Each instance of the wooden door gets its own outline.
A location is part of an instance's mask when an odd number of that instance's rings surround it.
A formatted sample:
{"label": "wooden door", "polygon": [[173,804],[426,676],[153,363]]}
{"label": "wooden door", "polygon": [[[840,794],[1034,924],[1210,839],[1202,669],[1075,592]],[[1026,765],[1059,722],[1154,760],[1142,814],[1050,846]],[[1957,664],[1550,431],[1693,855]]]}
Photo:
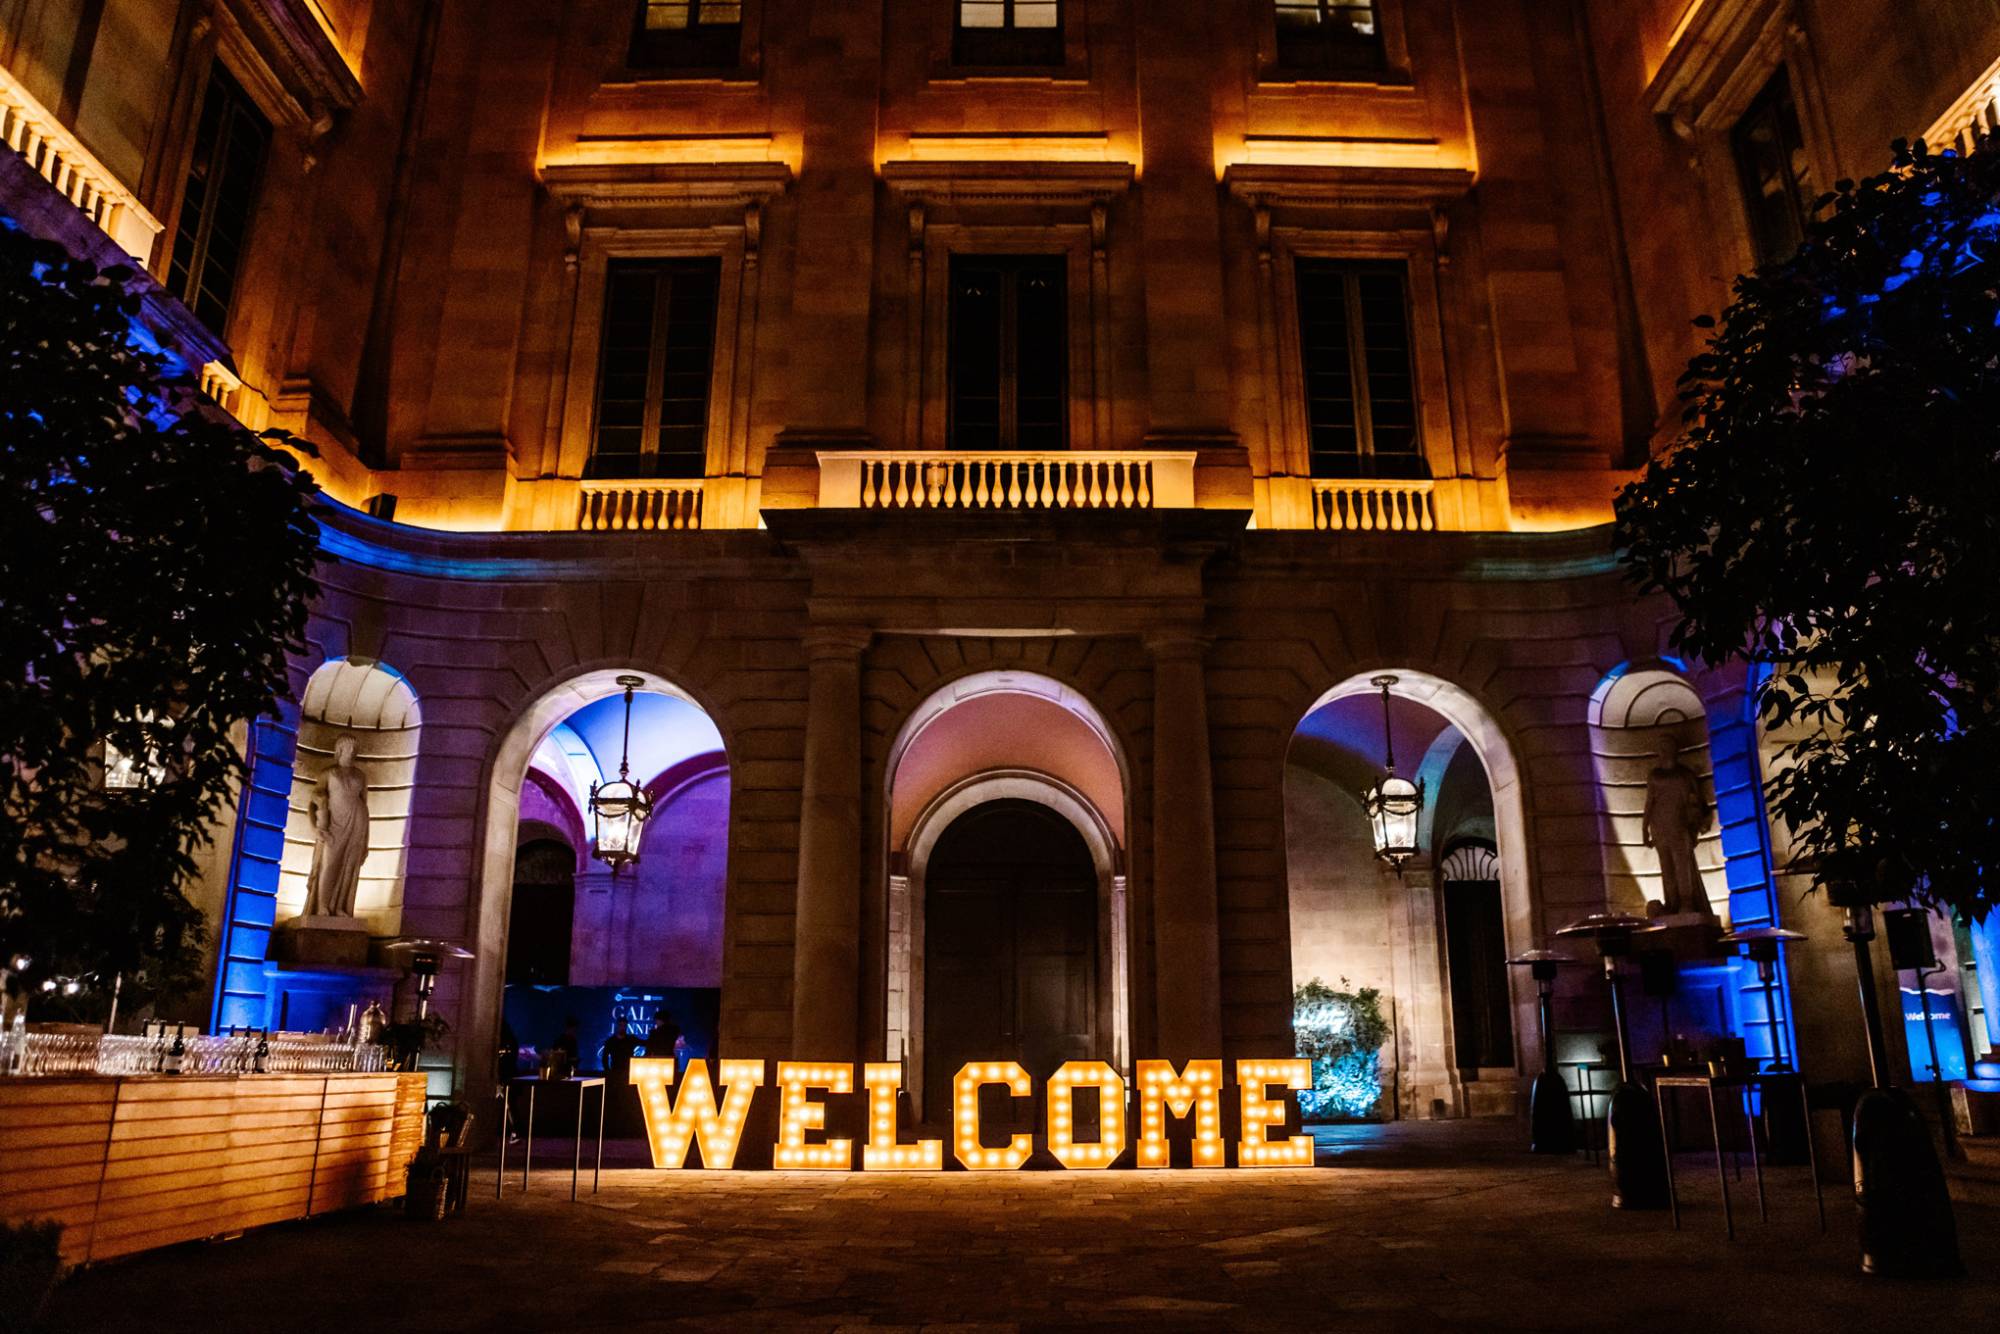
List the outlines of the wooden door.
{"label": "wooden door", "polygon": [[[985,804],[956,819],[936,845],[925,875],[925,1105],[934,1120],[948,1120],[956,1072],[969,1060],[1017,1060],[1040,1082],[1065,1060],[1097,1057],[1097,877],[1089,849],[1073,826],[1053,811],[1032,802],[1008,799]],[[1008,1100],[996,1089],[987,1094],[987,1121],[995,1128],[1029,1125],[1030,1104]]]}
{"label": "wooden door", "polygon": [[1447,959],[1456,1065],[1464,1070],[1511,1067],[1515,1061],[1501,891],[1498,881],[1447,881],[1443,887]]}

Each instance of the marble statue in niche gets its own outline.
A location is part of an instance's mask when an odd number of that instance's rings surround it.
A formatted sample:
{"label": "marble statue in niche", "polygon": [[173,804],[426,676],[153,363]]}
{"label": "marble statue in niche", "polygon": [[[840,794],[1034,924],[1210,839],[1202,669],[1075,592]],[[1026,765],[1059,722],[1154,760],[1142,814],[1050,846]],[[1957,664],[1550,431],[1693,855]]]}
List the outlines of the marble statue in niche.
{"label": "marble statue in niche", "polygon": [[1672,730],[1662,730],[1656,745],[1656,763],[1648,777],[1642,823],[1643,842],[1657,851],[1662,873],[1662,901],[1648,904],[1649,916],[1671,916],[1686,913],[1710,914],[1711,910],[1696,860],[1697,840],[1712,827],[1714,814],[1698,775],[1681,762],[1678,740]]}
{"label": "marble statue in niche", "polygon": [[353,918],[361,868],[368,854],[370,817],[367,779],[355,761],[357,742],[352,735],[341,735],[334,744],[334,763],[319,777],[308,807],[317,837],[309,876],[305,915],[309,917]]}

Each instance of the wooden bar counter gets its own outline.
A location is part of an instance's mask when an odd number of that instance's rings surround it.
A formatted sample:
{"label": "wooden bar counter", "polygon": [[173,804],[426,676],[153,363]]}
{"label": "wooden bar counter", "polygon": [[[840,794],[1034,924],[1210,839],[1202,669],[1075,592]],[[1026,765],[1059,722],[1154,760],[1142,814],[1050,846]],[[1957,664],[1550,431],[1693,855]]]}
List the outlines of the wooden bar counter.
{"label": "wooden bar counter", "polygon": [[422,1074],[340,1074],[69,1076],[0,1079],[0,1220],[49,1219],[63,1223],[62,1252],[65,1263],[78,1264],[385,1200],[404,1194],[404,1170],[422,1141],[426,1084]]}

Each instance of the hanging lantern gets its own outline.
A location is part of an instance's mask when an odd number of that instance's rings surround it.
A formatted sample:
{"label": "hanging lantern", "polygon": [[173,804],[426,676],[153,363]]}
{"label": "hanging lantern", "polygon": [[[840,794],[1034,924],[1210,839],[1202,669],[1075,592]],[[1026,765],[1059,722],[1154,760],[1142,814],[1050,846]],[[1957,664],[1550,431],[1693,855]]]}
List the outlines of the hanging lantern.
{"label": "hanging lantern", "polygon": [[1385,775],[1369,788],[1363,799],[1374,837],[1376,855],[1401,874],[1404,865],[1418,853],[1419,821],[1424,795],[1423,784],[1396,776],[1390,717],[1390,689],[1399,679],[1394,676],[1379,676],[1370,681],[1382,692],[1385,730]]}
{"label": "hanging lantern", "polygon": [[629,781],[629,736],[634,690],[644,683],[641,677],[626,675],[617,678],[617,683],[624,687],[625,723],[618,777],[615,781],[592,785],[589,802],[595,829],[593,855],[611,867],[614,875],[623,867],[637,862],[644,823],[650,814],[651,800],[643,788]]}

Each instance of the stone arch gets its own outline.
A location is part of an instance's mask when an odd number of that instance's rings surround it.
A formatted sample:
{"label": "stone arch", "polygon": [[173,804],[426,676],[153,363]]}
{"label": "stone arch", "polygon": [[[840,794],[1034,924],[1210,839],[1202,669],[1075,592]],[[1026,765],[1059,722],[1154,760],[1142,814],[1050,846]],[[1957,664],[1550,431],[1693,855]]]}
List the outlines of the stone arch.
{"label": "stone arch", "polygon": [[[1671,735],[1682,762],[1699,776],[1714,815],[1714,772],[1707,712],[1703,700],[1679,662],[1662,658],[1621,664],[1609,671],[1590,696],[1587,715],[1599,798],[1600,832],[1608,905],[1612,910],[1643,913],[1647,902],[1662,897],[1659,854],[1643,842],[1642,823],[1646,789],[1660,736]],[[1720,920],[1729,921],[1730,909],[1720,819],[1715,818],[1697,841],[1696,856],[1706,898]]]}
{"label": "stone arch", "polygon": [[[1419,753],[1404,753],[1405,740],[1398,743],[1399,773],[1427,778],[1427,807],[1433,807],[1439,778],[1457,763],[1476,761],[1490,795],[1505,948],[1510,954],[1538,944],[1539,912],[1527,851],[1528,805],[1521,760],[1501,722],[1470,690],[1440,676],[1390,663],[1353,675],[1321,693],[1297,718],[1286,760],[1287,915],[1297,912],[1291,891],[1296,880],[1300,809],[1293,793],[1297,749],[1308,720],[1328,706],[1356,697],[1379,694],[1371,679],[1385,673],[1398,677],[1392,696],[1425,709],[1445,726]],[[1392,1053],[1400,1089],[1417,1101],[1402,1114],[1426,1115],[1431,1101],[1481,1111],[1485,1093],[1476,1103],[1443,1058],[1450,1048],[1451,1027],[1445,1004],[1441,920],[1434,901],[1436,868],[1425,856],[1414,863],[1394,900],[1406,906],[1407,923],[1399,918],[1383,927],[1385,958],[1406,958],[1413,971],[1401,985],[1409,994],[1410,1011],[1395,1019],[1399,1042],[1407,1036],[1411,1050]],[[1326,791],[1347,798],[1331,808],[1339,819],[1356,827],[1341,834],[1346,857],[1373,854],[1359,819],[1359,792],[1380,768],[1372,761],[1365,778],[1358,767],[1327,774],[1306,770]],[[1542,1059],[1536,1036],[1533,990],[1509,976],[1506,1000],[1514,1033],[1514,1072],[1534,1068]],[[1436,846],[1438,839],[1457,841],[1452,830],[1421,824],[1427,855],[1450,850]],[[1415,942],[1428,930],[1435,948],[1419,948]],[[1500,1093],[1510,1104],[1515,1092],[1512,1080]],[[1297,944],[1300,923],[1293,921],[1292,936]]]}
{"label": "stone arch", "polygon": [[[1125,848],[1130,823],[1129,763],[1123,742],[1096,704],[1072,686],[1037,672],[986,668],[955,678],[932,691],[909,712],[889,747],[881,792],[888,872],[885,955],[884,1052],[891,1060],[908,1053],[913,1097],[923,1088],[923,927],[925,872],[937,839],[956,817],[991,801],[1015,797],[1045,806],[1074,826],[1090,848],[1098,876],[1099,1031],[1110,1035],[1112,1059],[1129,1068],[1131,1019],[1130,956]],[[1022,701],[1046,724],[1035,737],[1045,753],[1008,744],[965,743],[947,717],[973,717],[1007,697]],[[948,766],[936,767],[924,753],[927,743],[951,757]],[[905,769],[912,755],[918,756],[916,774]]]}
{"label": "stone arch", "polygon": [[610,666],[582,670],[537,688],[496,741],[488,764],[481,839],[474,869],[476,891],[470,913],[468,946],[476,957],[466,962],[465,998],[461,1008],[460,1040],[456,1054],[458,1082],[478,1098],[492,1077],[483,1054],[497,1049],[501,1021],[509,912],[522,798],[531,756],[551,730],[582,708],[623,692],[616,678],[629,674],[642,679],[638,691],[679,699],[700,711],[716,728],[725,765],[732,747],[724,719],[702,699],[661,675],[640,667]]}
{"label": "stone arch", "polygon": [[315,786],[332,761],[335,744],[343,734],[356,738],[356,762],[369,784],[369,848],[356,897],[355,914],[374,936],[392,936],[401,930],[404,875],[422,721],[418,697],[402,673],[387,664],[364,656],[329,659],[310,675],[302,692],[276,908],[280,919],[303,912],[316,839],[309,808]]}

